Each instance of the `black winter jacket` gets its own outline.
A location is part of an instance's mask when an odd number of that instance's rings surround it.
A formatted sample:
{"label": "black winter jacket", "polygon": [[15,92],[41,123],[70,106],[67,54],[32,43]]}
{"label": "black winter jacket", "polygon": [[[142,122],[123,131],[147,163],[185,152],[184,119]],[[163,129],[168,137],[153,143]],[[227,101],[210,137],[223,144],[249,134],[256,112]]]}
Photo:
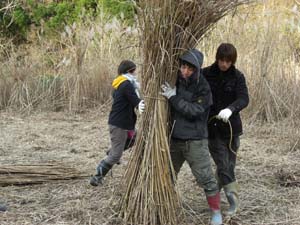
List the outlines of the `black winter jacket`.
{"label": "black winter jacket", "polygon": [[[203,69],[203,73],[209,84],[212,92],[213,98],[213,105],[211,106],[209,119],[219,114],[220,111],[228,107],[233,113],[229,119],[232,126],[234,136],[238,136],[242,134],[242,123],[239,112],[247,106],[249,102],[248,90],[245,79],[244,75],[237,69],[232,65],[228,71],[224,72],[220,71],[220,70],[216,62],[210,66]],[[217,119],[213,119],[209,121],[208,127],[209,131],[209,137],[213,138],[217,135],[223,137],[230,137],[230,129],[229,124]]]}
{"label": "black winter jacket", "polygon": [[140,100],[136,93],[134,88],[130,81],[120,75],[113,82],[113,88],[115,89],[113,92],[113,103],[108,122],[110,124],[126,130],[133,130],[135,126],[136,120],[136,115],[133,109],[139,104]]}
{"label": "black winter jacket", "polygon": [[169,100],[171,104],[172,130],[172,138],[184,140],[199,140],[204,139],[208,137],[207,125],[207,121],[209,113],[209,108],[212,103],[212,99],[211,92],[209,86],[207,82],[201,73],[201,66],[203,62],[203,55],[197,49],[192,49],[180,57],[180,60],[183,60],[195,66],[197,69],[191,77],[187,80],[181,77],[181,73],[179,72],[177,81],[176,86],[176,95],[171,97]]}

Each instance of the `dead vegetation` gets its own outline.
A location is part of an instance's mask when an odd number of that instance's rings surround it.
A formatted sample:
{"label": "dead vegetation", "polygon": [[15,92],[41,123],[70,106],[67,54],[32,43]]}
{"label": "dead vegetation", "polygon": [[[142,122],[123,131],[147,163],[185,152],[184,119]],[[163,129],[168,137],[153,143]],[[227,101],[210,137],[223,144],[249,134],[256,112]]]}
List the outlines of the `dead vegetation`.
{"label": "dead vegetation", "polygon": [[[230,221],[226,219],[224,224],[247,225],[299,225],[300,201],[300,188],[296,186],[282,187],[277,175],[281,168],[285,170],[285,176],[296,174],[300,167],[300,150],[298,145],[294,150],[290,151],[292,144],[287,138],[291,133],[290,124],[287,122],[276,125],[267,123],[263,126],[252,125],[245,122],[245,133],[242,137],[240,150],[238,154],[237,177],[240,185],[241,209],[237,216]],[[88,113],[75,115],[62,113],[40,113],[28,116],[4,113],[0,113],[0,165],[9,164],[50,164],[54,162],[62,162],[65,166],[73,168],[86,174],[93,174],[98,161],[104,156],[109,145],[109,139],[106,115],[94,110]],[[34,185],[0,187],[0,202],[7,203],[8,211],[0,215],[0,225],[45,224],[49,225],[60,224],[78,224],[113,225],[122,224],[122,220],[118,218],[117,207],[122,194],[125,190],[120,186],[123,174],[131,153],[126,152],[121,165],[114,167],[112,174],[108,174],[102,187],[94,188],[88,184],[89,178],[85,178],[73,180],[65,180]],[[188,166],[184,165],[179,175],[178,182],[179,193],[181,197],[186,218],[186,224],[193,225],[199,224],[203,225],[208,224],[208,210],[204,194],[198,186]],[[222,209],[224,210],[228,207],[224,194],[222,192]]]}
{"label": "dead vegetation", "polygon": [[277,173],[277,178],[279,182],[279,184],[285,187],[289,187],[291,188],[296,187],[300,187],[300,171],[296,170],[289,170],[281,168]]}
{"label": "dead vegetation", "polygon": [[[61,162],[84,173],[92,174],[98,160],[104,156],[109,144],[107,129],[107,110],[111,77],[115,75],[116,66],[122,58],[130,58],[141,62],[137,52],[136,29],[126,30],[117,22],[105,26],[105,21],[99,23],[67,28],[60,41],[62,44],[41,40],[37,45],[7,53],[7,48],[13,49],[8,42],[0,42],[0,50],[6,57],[0,61],[0,108],[7,110],[0,113],[0,165],[9,164],[47,164],[55,162]],[[300,206],[299,171],[300,166],[299,117],[299,67],[295,53],[298,31],[288,32],[290,26],[299,16],[299,12],[291,10],[295,1],[269,1],[260,7],[242,9],[224,18],[216,25],[216,29],[199,43],[199,47],[206,55],[205,65],[213,63],[216,46],[223,41],[233,42],[237,47],[239,54],[238,67],[245,73],[250,90],[251,104],[243,115],[247,120],[238,157],[237,174],[241,192],[241,212],[231,220],[226,219],[224,225],[299,225]],[[86,179],[72,180],[47,183],[31,186],[9,186],[0,188],[0,202],[6,202],[9,208],[8,212],[0,214],[0,224],[6,225],[17,224],[123,224],[116,210],[124,190],[119,185],[130,156],[126,153],[123,163],[114,169],[112,176],[107,176],[104,186],[96,189],[90,187]],[[179,174],[178,185],[187,225],[208,224],[208,214],[205,197],[197,186],[187,166]],[[66,109],[70,112],[62,113],[50,113],[46,111],[60,111]],[[88,112],[87,107],[98,107],[96,111]],[[221,208],[227,208],[224,194]],[[17,111],[26,112],[27,116],[14,112]],[[83,114],[75,114],[71,112],[86,112]],[[98,103],[106,102],[105,107]]]}
{"label": "dead vegetation", "polygon": [[52,181],[56,181],[78,179],[86,177],[88,176],[73,168],[69,168],[64,165],[54,164],[50,164],[42,165],[44,164],[36,165],[21,165],[16,164],[12,165],[0,165],[0,186],[19,185],[27,185],[47,183]]}

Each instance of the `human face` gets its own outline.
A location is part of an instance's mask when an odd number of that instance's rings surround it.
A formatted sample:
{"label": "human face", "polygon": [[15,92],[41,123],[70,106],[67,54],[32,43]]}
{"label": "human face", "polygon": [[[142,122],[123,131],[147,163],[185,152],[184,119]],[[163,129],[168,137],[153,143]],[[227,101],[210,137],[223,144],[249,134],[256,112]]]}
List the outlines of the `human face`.
{"label": "human face", "polygon": [[220,70],[224,72],[226,71],[231,67],[232,63],[233,62],[224,59],[222,60],[219,59],[218,62],[218,66]]}
{"label": "human face", "polygon": [[195,69],[191,67],[190,67],[187,65],[181,65],[180,70],[183,78],[186,79],[188,78],[194,73]]}

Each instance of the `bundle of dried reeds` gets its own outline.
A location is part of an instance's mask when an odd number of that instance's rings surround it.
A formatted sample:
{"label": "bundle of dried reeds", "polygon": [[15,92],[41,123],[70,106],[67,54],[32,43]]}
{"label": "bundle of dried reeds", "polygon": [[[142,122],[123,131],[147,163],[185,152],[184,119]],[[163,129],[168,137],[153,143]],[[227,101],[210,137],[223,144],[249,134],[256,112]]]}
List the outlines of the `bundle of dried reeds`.
{"label": "bundle of dried reeds", "polygon": [[172,167],[170,163],[169,144],[169,134],[172,124],[168,124],[168,102],[159,95],[161,85],[166,81],[174,85],[177,75],[178,68],[177,63],[178,58],[182,51],[196,46],[198,42],[207,31],[222,17],[231,10],[236,8],[239,5],[248,2],[247,0],[213,0],[196,1],[168,0],[164,1],[150,0],[139,0],[138,5],[139,19],[142,36],[141,40],[144,63],[142,79],[146,109],[139,130],[139,134],[133,154],[128,166],[125,176],[125,180],[126,190],[123,196],[121,204],[121,215],[124,219],[126,224],[145,224],[149,225],[168,224],[182,224],[181,220],[184,218],[179,196],[175,189],[173,179],[174,175]]}
{"label": "bundle of dried reeds", "polygon": [[66,180],[82,178],[87,176],[87,175],[70,167],[67,167],[63,165],[45,164],[41,164],[37,165],[8,165],[0,166],[0,186],[17,185],[38,184],[57,180]]}

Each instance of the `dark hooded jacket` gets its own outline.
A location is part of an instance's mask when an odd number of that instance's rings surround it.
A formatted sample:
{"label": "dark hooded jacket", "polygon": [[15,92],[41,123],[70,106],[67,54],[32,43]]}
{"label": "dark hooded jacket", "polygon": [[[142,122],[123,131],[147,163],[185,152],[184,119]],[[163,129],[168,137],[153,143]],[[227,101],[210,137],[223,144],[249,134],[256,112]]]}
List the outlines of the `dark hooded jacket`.
{"label": "dark hooded jacket", "polygon": [[172,139],[191,140],[199,140],[204,139],[208,137],[207,124],[207,120],[208,118],[210,105],[212,104],[212,98],[210,89],[209,85],[203,76],[201,72],[201,68],[203,61],[203,54],[196,49],[192,49],[183,54],[180,58],[180,60],[187,62],[195,67],[196,71],[188,79],[184,79],[179,71],[177,80],[176,85],[176,95],[171,97],[169,100],[171,104],[172,130]]}
{"label": "dark hooded jacket", "polygon": [[125,77],[121,75],[115,78],[112,84],[113,90],[114,88],[113,95],[113,101],[112,108],[109,115],[109,119],[108,123],[110,124],[126,130],[133,130],[135,126],[137,117],[133,109],[138,106],[139,102],[141,101],[137,95],[135,91],[134,87],[130,81]]}
{"label": "dark hooded jacket", "polygon": [[[233,135],[238,136],[242,134],[242,122],[240,117],[239,112],[243,109],[248,105],[249,101],[248,91],[244,75],[233,65],[225,72],[220,71],[220,70],[216,62],[210,66],[203,69],[203,73],[209,84],[212,92],[213,98],[213,104],[210,110],[210,118],[214,118],[220,111],[228,107],[233,113],[229,119],[232,127]],[[213,138],[217,135],[223,137],[230,137],[231,134],[229,124],[217,119],[210,119],[208,124],[209,134],[210,137]]]}

